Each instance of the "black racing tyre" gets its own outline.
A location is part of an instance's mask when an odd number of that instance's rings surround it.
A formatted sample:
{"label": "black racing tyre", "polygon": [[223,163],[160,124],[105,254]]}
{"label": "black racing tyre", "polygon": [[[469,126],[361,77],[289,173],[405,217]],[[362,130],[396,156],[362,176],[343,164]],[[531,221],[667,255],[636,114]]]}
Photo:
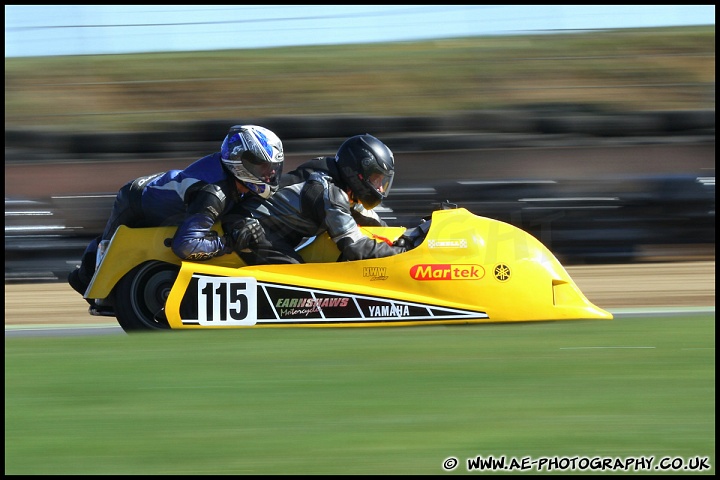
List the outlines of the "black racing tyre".
{"label": "black racing tyre", "polygon": [[124,331],[129,332],[170,329],[170,327],[165,317],[163,308],[179,272],[179,266],[159,261],[148,261],[136,267],[125,275],[118,283],[115,290],[114,306],[117,320]]}

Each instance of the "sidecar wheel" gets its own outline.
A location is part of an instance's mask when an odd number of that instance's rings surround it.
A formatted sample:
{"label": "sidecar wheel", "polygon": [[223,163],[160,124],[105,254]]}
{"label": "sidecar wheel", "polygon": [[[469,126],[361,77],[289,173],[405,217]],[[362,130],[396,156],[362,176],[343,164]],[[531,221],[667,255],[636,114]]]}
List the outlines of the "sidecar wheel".
{"label": "sidecar wheel", "polygon": [[115,311],[118,322],[125,332],[149,330],[161,330],[170,328],[162,310],[179,272],[179,266],[159,261],[149,261],[136,267],[125,275],[117,284],[115,296]]}

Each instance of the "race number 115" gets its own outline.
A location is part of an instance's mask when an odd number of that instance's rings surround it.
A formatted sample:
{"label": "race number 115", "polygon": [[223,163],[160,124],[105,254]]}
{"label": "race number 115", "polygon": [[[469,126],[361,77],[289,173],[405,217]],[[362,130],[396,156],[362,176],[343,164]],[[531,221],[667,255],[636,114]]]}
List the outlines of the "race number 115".
{"label": "race number 115", "polygon": [[252,277],[198,277],[198,319],[200,324],[206,326],[230,326],[235,325],[242,326],[254,325],[257,319],[256,306],[256,279]]}

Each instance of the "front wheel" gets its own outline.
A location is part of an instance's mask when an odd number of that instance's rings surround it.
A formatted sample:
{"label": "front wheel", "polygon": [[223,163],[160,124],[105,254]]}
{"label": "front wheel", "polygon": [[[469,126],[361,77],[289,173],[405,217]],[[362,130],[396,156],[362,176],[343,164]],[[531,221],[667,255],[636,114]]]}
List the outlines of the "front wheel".
{"label": "front wheel", "polygon": [[156,261],[148,261],[136,267],[125,275],[117,284],[114,303],[117,321],[125,332],[169,329],[170,327],[165,317],[163,308],[179,272],[179,266],[164,262]]}

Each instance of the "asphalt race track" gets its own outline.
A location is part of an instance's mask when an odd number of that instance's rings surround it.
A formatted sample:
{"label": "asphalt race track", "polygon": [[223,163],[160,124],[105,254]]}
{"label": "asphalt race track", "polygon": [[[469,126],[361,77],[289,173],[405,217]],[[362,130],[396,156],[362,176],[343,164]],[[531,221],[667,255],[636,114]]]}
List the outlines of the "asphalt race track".
{"label": "asphalt race track", "polygon": [[[659,313],[678,311],[715,311],[715,261],[699,262],[679,262],[618,265],[574,266],[566,269],[589,300],[615,314],[617,318],[649,312]],[[61,283],[41,284],[5,284],[5,336],[53,335],[89,335],[123,333],[113,317],[91,317],[87,312],[87,304],[68,285]]]}

